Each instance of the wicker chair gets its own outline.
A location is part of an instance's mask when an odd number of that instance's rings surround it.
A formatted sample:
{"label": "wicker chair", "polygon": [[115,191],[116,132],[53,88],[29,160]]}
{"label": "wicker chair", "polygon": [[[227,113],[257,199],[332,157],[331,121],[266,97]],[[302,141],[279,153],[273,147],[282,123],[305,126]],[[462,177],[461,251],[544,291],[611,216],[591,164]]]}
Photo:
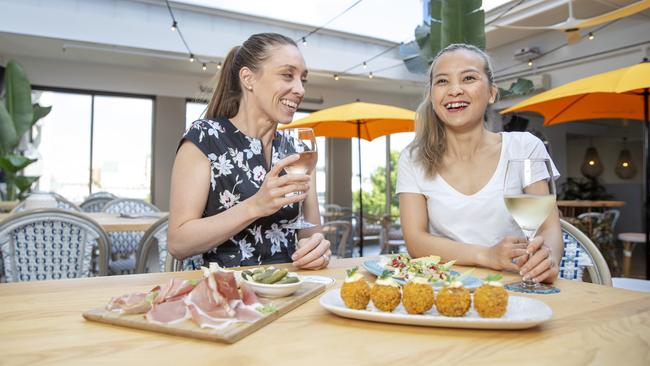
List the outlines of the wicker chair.
{"label": "wicker chair", "polygon": [[[55,199],[56,203],[56,208],[66,210],[77,212],[82,212],[82,210],[75,204],[71,202],[61,195],[54,192],[39,192],[39,194],[45,193],[51,196]],[[26,205],[25,200],[23,200],[11,210],[12,213],[16,213],[26,211]]]}
{"label": "wicker chair", "polygon": [[352,225],[349,221],[338,220],[334,221],[330,221],[322,225],[323,232],[328,240],[330,240],[331,246],[330,248],[333,254],[340,258],[344,258],[348,253],[348,245],[352,231]]}
{"label": "wicker chair", "polygon": [[106,275],[108,271],[108,238],[101,226],[86,216],[70,211],[59,209],[36,209],[14,214],[0,223],[0,252],[2,256],[4,271],[3,282],[13,282],[88,277],[92,275],[93,267],[93,248],[98,248],[99,252],[98,263],[98,275]]}
{"label": "wicker chair", "polygon": [[[144,232],[140,231],[127,231],[123,232],[113,232],[109,233],[111,253],[111,259],[109,263],[109,269],[111,273],[118,274],[124,274],[133,273],[136,267],[136,253],[139,249],[139,244],[143,236]],[[133,214],[154,213],[161,212],[158,208],[148,202],[138,199],[120,198],[108,202],[104,207],[102,212],[116,214]]]}
{"label": "wicker chair", "polygon": [[559,278],[582,281],[585,267],[593,283],[603,285],[612,286],[611,274],[605,259],[596,246],[584,233],[566,221],[561,219],[560,221],[563,235],[564,247],[563,257],[560,264],[560,269]]}
{"label": "wicker chair", "polygon": [[80,208],[85,212],[101,212],[107,203],[113,200],[118,198],[118,197],[108,192],[97,192],[90,195],[80,204]]}
{"label": "wicker chair", "polygon": [[[172,257],[168,255],[167,246],[168,217],[164,217],[152,225],[143,236],[139,246],[138,255],[137,253],[136,273],[143,273],[172,271],[172,265],[166,268],[167,259]],[[181,265],[181,261],[175,261],[175,266],[181,268],[177,270],[192,270],[199,269],[203,264],[202,256],[198,255],[183,260]],[[154,252],[154,248],[158,249]]]}

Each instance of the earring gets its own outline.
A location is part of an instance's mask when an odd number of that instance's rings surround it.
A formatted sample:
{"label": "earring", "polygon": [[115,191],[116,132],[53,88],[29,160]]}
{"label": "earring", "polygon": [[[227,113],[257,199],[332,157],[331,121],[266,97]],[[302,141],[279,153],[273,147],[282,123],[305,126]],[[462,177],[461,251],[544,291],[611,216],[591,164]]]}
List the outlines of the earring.
{"label": "earring", "polygon": [[253,87],[252,89],[252,86],[247,86],[247,89],[250,91],[252,91]]}

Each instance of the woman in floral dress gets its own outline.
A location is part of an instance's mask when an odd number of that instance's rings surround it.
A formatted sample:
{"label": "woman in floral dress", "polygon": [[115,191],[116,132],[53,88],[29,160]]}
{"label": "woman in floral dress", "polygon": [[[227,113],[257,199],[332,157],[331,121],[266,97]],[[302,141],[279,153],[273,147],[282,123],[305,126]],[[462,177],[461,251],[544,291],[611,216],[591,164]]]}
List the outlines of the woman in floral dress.
{"label": "woman in floral dress", "polygon": [[317,229],[294,230],[285,228],[286,224],[296,220],[298,213],[298,202],[304,200],[304,215],[309,222],[320,223],[314,175],[286,174],[283,168],[299,158],[295,154],[279,161],[278,152],[281,135],[276,131],[278,123],[289,124],[304,96],[304,87],[307,71],[304,60],[294,41],[280,34],[265,33],[253,35],[240,46],[234,47],[226,56],[217,86],[209,104],[205,119],[195,121],[185,134],[180,142],[172,173],[168,241],[168,250],[176,259],[202,254],[204,262],[216,262],[225,267],[292,262],[298,268],[319,269],[327,266],[331,253],[330,244]]}

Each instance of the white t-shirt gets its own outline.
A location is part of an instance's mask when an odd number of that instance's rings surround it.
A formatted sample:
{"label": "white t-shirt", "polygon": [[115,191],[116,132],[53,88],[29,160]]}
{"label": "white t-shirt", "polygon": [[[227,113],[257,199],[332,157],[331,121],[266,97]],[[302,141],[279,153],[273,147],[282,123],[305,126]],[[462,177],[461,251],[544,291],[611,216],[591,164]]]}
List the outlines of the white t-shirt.
{"label": "white t-shirt", "polygon": [[[535,158],[550,158],[541,140],[526,132],[503,132],[500,158],[495,172],[486,185],[473,195],[466,195],[459,192],[446,182],[439,174],[432,179],[426,177],[424,169],[411,160],[409,147],[403,150],[399,158],[396,193],[418,193],[424,195],[427,201],[429,232],[434,236],[446,238],[463,243],[487,246],[495,245],[507,235],[523,236],[523,233],[506,208],[503,197],[503,187],[508,159]],[[554,180],[560,175],[551,160]]]}

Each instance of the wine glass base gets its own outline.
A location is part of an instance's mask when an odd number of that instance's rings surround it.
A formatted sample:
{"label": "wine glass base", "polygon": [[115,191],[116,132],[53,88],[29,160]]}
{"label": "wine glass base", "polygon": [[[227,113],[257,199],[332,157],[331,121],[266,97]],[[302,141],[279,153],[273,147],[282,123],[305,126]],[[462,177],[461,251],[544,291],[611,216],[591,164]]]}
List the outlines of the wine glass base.
{"label": "wine glass base", "polygon": [[505,288],[510,291],[523,293],[542,294],[551,294],[558,293],[561,291],[557,288],[552,286],[539,283],[530,284],[522,281],[515,283],[506,285]]}
{"label": "wine glass base", "polygon": [[303,222],[296,221],[296,222],[284,225],[285,228],[290,229],[297,229],[295,230],[312,228],[319,226],[305,221],[301,221]]}

